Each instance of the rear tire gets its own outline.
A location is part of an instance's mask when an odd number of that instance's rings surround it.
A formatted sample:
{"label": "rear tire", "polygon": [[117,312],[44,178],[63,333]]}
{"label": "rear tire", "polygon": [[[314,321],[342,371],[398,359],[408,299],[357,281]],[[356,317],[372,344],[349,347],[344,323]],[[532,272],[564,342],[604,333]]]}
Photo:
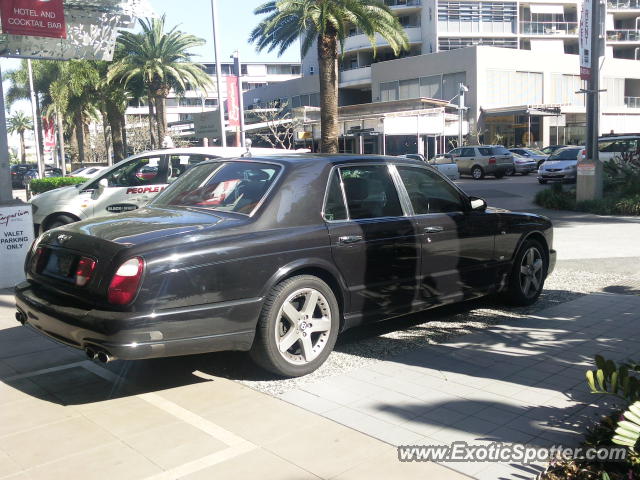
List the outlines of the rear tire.
{"label": "rear tire", "polygon": [[76,219],[68,215],[61,214],[54,217],[48,221],[42,230],[46,231],[66,225],[77,221]]}
{"label": "rear tire", "polygon": [[308,275],[300,275],[286,280],[275,286],[264,300],[263,308],[258,321],[256,335],[250,354],[255,363],[267,370],[283,377],[297,377],[311,373],[322,365],[333,349],[337,338],[340,322],[340,310],[334,294],[330,287],[319,278]]}
{"label": "rear tire", "polygon": [[533,304],[539,297],[543,289],[548,269],[548,258],[545,249],[539,241],[532,239],[525,241],[519,250],[515,257],[511,274],[509,280],[508,288],[504,295],[507,302],[512,305],[517,306],[527,306]]}
{"label": "rear tire", "polygon": [[523,173],[522,171],[522,176],[526,176],[529,175],[530,172],[528,171],[524,171]]}
{"label": "rear tire", "polygon": [[472,167],[471,172],[470,172],[472,177],[476,180],[480,180],[484,178],[484,171],[481,166],[475,165],[477,166]]}

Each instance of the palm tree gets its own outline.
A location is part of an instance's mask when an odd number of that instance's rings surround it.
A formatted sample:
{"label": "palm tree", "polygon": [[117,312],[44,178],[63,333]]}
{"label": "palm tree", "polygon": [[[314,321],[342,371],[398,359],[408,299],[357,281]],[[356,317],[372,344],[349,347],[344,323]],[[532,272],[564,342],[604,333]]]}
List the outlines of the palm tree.
{"label": "palm tree", "polygon": [[138,20],[142,29],[142,33],[121,32],[117,42],[122,51],[122,58],[114,62],[110,68],[108,76],[109,81],[119,81],[126,85],[135,80],[141,81],[147,90],[149,105],[150,127],[153,143],[153,117],[155,116],[157,128],[156,144],[160,144],[164,138],[167,130],[166,99],[172,89],[182,91],[192,88],[204,88],[211,84],[211,79],[204,71],[202,65],[191,62],[192,54],[188,51],[194,47],[204,45],[204,40],[192,35],[181,32],[175,27],[165,33],[165,17],[158,19]]}
{"label": "palm tree", "polygon": [[279,0],[267,2],[254,11],[255,15],[268,14],[255,28],[250,35],[250,42],[255,43],[259,52],[267,47],[269,52],[277,48],[279,56],[300,38],[302,55],[306,55],[313,43],[317,41],[319,68],[321,119],[321,151],[327,153],[338,153],[338,46],[343,50],[345,37],[350,26],[358,27],[369,39],[375,51],[376,45],[376,34],[381,35],[388,43],[396,55],[408,48],[408,38],[398,19],[385,4],[382,0]]}
{"label": "palm tree", "polygon": [[9,118],[7,128],[9,133],[13,134],[14,133],[18,134],[20,139],[21,163],[26,163],[26,156],[25,133],[28,130],[33,130],[33,123],[31,118],[22,111],[18,111]]}

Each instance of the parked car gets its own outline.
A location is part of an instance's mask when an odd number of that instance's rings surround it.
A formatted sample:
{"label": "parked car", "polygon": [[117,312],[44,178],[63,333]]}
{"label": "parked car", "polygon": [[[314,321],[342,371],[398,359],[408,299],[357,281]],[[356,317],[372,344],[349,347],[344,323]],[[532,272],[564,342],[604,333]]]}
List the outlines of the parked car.
{"label": "parked car", "polygon": [[557,150],[561,148],[567,147],[567,145],[552,145],[545,147],[540,150],[542,153],[548,156],[555,152]]}
{"label": "parked car", "polygon": [[77,177],[92,178],[104,171],[108,167],[96,166],[91,166],[87,167],[83,167],[74,171],[66,176],[73,177]]}
{"label": "parked car", "polygon": [[635,156],[636,160],[640,154],[640,135],[636,134],[629,134],[625,135],[619,134],[610,134],[601,137],[598,139],[599,161],[606,162],[613,159],[618,160],[628,159],[631,156]]}
{"label": "parked car", "polygon": [[[31,201],[36,231],[44,231],[83,219],[135,210],[145,205],[193,165],[212,158],[241,156],[248,151],[240,147],[207,147],[205,148],[187,148],[167,149],[147,152],[130,157],[100,172],[83,184],[61,188],[43,193],[34,197]],[[282,154],[283,150],[255,148],[250,151],[255,154]]]}
{"label": "parked car", "polygon": [[538,165],[536,160],[519,155],[518,153],[512,152],[514,159],[514,168],[508,173],[511,175],[519,174],[523,175],[527,175],[532,172],[534,172],[538,169]]}
{"label": "parked car", "polygon": [[571,183],[576,181],[577,177],[577,164],[585,155],[584,147],[578,146],[571,146],[569,147],[564,147],[553,152],[538,170],[538,180],[540,184],[545,184],[549,181],[554,181],[567,182]]}
{"label": "parked car", "polygon": [[[247,350],[259,365],[282,376],[306,375],[324,363],[334,346],[338,333],[355,326],[498,292],[515,305],[529,305],[536,301],[555,262],[552,223],[542,216],[489,208],[483,199],[468,196],[441,173],[419,161],[397,157],[305,154],[202,161],[162,192],[147,207],[131,212],[70,224],[43,234],[29,252],[25,265],[27,280],[16,287],[17,319],[60,342],[86,351],[88,356],[106,362],[115,358],[129,360],[227,350]],[[219,190],[227,191],[220,201]]]}
{"label": "parked car", "polygon": [[549,154],[546,154],[539,150],[531,148],[520,147],[518,148],[512,148],[508,150],[514,153],[519,155],[522,157],[532,160],[536,161],[536,169],[547,159]]}
{"label": "parked car", "polygon": [[12,185],[13,188],[24,188],[24,177],[25,173],[32,169],[37,168],[37,164],[16,164],[10,166],[10,170]]}
{"label": "parked car", "polygon": [[[38,167],[26,171],[23,176],[23,186],[26,187],[32,180],[40,178]],[[62,170],[58,168],[54,167],[46,166],[44,172],[44,178],[57,177],[62,177]]]}
{"label": "parked car", "polygon": [[406,154],[404,157],[422,161],[430,165],[435,168],[450,179],[454,181],[459,179],[460,177],[459,171],[457,165],[449,158],[447,158],[443,155],[438,155],[432,159],[428,160],[421,154]]}
{"label": "parked car", "polygon": [[485,177],[485,175],[492,175],[496,178],[501,178],[514,168],[513,154],[502,146],[492,145],[482,145],[480,146],[474,146],[460,147],[452,150],[447,154],[457,165],[461,175],[471,175],[474,179],[479,180]]}

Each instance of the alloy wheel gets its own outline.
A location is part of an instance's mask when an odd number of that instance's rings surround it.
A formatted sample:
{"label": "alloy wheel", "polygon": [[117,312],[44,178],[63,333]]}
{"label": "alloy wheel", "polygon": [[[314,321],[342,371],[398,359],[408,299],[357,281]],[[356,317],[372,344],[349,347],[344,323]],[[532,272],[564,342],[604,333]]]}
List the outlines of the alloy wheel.
{"label": "alloy wheel", "polygon": [[279,310],[275,327],[275,338],[279,353],[288,362],[295,365],[303,365],[312,361],[320,355],[325,348],[331,331],[331,324],[332,314],[329,303],[322,293],[312,288],[303,288],[292,293],[283,303]]}
{"label": "alloy wheel", "polygon": [[541,252],[537,247],[530,247],[525,253],[522,258],[520,269],[520,288],[525,297],[530,298],[534,297],[539,291],[542,285],[544,272],[543,270],[544,262]]}

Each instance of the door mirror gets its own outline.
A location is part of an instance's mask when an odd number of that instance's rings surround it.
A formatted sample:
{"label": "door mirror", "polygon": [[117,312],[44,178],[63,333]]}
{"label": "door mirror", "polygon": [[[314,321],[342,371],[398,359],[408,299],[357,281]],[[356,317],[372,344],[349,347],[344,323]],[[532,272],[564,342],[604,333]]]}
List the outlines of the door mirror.
{"label": "door mirror", "polygon": [[470,203],[472,212],[473,211],[485,211],[487,208],[487,203],[484,199],[477,197],[470,197]]}

